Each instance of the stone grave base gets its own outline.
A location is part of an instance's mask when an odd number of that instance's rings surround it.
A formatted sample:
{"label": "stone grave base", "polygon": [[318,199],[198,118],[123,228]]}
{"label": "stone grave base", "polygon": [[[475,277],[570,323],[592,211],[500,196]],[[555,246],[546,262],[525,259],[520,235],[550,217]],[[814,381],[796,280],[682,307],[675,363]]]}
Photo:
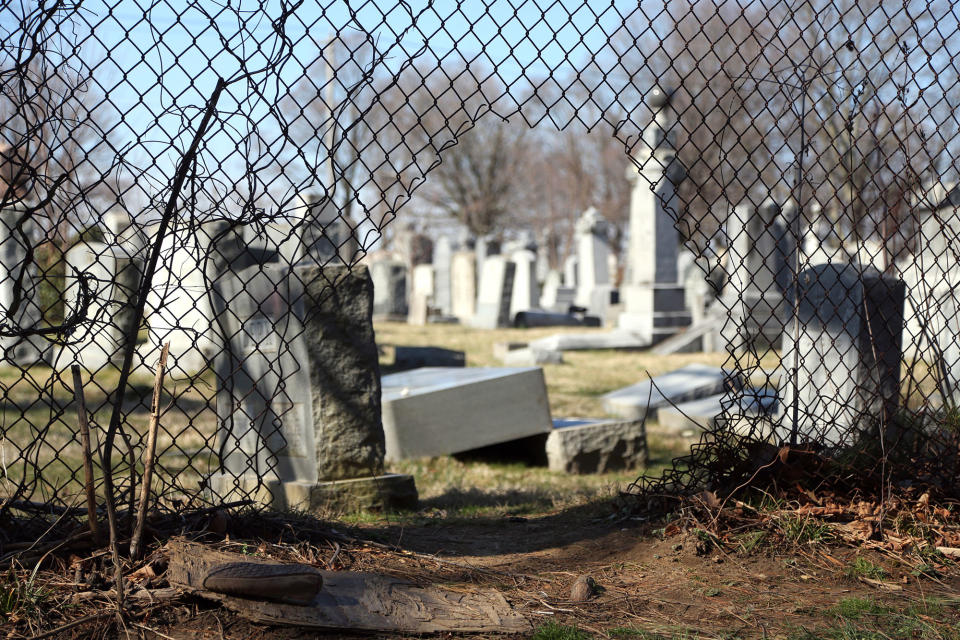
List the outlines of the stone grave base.
{"label": "stone grave base", "polygon": [[644,427],[641,421],[629,421],[586,419],[554,419],[554,428],[547,438],[546,453],[550,470],[568,473],[602,473],[611,471],[638,468],[647,462],[647,445]]}
{"label": "stone grave base", "polygon": [[209,478],[208,486],[218,500],[226,502],[247,499],[252,499],[266,506],[280,510],[294,509],[313,512],[322,511],[338,511],[353,512],[363,510],[381,511],[385,510],[416,509],[418,502],[418,494],[413,476],[401,474],[391,474],[313,483],[303,482],[281,482],[277,480],[265,480],[260,484],[256,475],[247,473],[237,477],[230,474],[216,473]]}

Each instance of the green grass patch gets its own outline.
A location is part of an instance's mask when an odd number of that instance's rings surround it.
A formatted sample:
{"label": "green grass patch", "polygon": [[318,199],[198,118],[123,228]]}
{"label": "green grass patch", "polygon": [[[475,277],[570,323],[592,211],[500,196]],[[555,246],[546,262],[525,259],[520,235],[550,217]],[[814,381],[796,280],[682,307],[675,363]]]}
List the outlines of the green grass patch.
{"label": "green grass patch", "polygon": [[562,625],[551,622],[538,627],[531,636],[531,640],[590,640],[591,636],[577,627]]}
{"label": "green grass patch", "polygon": [[876,580],[882,580],[887,576],[886,571],[880,566],[863,557],[857,557],[844,571],[846,576],[853,579],[866,578]]}
{"label": "green grass patch", "polygon": [[815,544],[832,540],[834,536],[829,525],[815,518],[800,516],[791,516],[782,520],[780,525],[785,538],[789,541],[796,544]]}
{"label": "green grass patch", "polygon": [[829,610],[831,614],[843,618],[857,620],[861,618],[865,615],[879,615],[890,610],[879,604],[871,598],[850,597],[842,599]]}

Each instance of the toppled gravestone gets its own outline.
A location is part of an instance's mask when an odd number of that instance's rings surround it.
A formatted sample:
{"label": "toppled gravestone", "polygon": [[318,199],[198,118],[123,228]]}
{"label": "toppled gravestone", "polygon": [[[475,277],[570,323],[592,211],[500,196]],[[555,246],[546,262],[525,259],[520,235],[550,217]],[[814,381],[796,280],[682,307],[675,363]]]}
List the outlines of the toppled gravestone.
{"label": "toppled gravestone", "polygon": [[607,413],[631,420],[642,420],[646,416],[655,419],[658,409],[674,404],[720,393],[729,387],[739,388],[740,384],[737,378],[721,368],[700,364],[692,364],[669,373],[661,375],[609,393],[603,396],[604,408]]}
{"label": "toppled gravestone", "polygon": [[215,329],[222,343],[215,361],[217,389],[218,449],[223,470],[209,478],[209,486],[219,497],[253,495],[275,507],[303,509],[414,508],[418,499],[412,476],[383,473],[384,435],[381,418],[379,365],[372,324],[372,283],[365,267],[267,265],[224,273],[214,281]]}
{"label": "toppled gravestone", "polygon": [[540,434],[547,434],[552,429],[543,370],[537,367],[495,368],[449,368],[427,367],[383,376],[383,421],[386,440],[386,459],[392,461],[457,453]]}

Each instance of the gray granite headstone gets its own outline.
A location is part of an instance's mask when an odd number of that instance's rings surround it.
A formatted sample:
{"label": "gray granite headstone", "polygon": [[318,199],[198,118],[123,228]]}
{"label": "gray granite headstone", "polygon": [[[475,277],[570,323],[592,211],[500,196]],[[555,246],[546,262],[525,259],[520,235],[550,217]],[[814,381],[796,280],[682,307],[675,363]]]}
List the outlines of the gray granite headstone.
{"label": "gray granite headstone", "polygon": [[781,416],[794,441],[815,441],[830,447],[858,446],[863,436],[878,437],[880,423],[889,425],[899,400],[905,289],[903,282],[875,271],[848,264],[827,263],[810,268],[800,274],[796,314],[788,307],[784,320],[782,395]]}
{"label": "gray granite headstone", "polygon": [[410,476],[383,475],[384,437],[381,420],[379,364],[372,324],[373,287],[366,268],[266,265],[255,266],[215,280],[216,329],[222,345],[215,362],[217,387],[218,449],[223,470],[210,479],[210,487],[219,495],[256,493],[265,487],[270,503],[288,508],[321,509],[335,491],[360,492],[373,502],[368,507],[405,507],[416,503],[416,493]]}

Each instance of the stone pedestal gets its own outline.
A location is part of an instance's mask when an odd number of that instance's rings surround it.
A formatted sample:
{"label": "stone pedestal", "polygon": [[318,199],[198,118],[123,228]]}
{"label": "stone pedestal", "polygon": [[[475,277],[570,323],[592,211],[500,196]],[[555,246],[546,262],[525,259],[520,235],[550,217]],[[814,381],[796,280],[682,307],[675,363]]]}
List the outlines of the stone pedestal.
{"label": "stone pedestal", "polygon": [[[863,446],[864,439],[873,440],[880,436],[880,424],[890,425],[899,400],[905,287],[902,281],[884,276],[872,269],[862,270],[854,265],[831,263],[806,269],[799,275],[798,307],[795,315],[788,309],[784,322],[783,361],[781,384],[785,388],[780,415],[791,442],[817,442],[831,448]],[[893,433],[887,432],[887,446],[894,446]]]}
{"label": "stone pedestal", "polygon": [[352,502],[354,509],[416,505],[410,491],[413,479],[382,480],[384,439],[381,417],[379,365],[372,325],[373,287],[366,268],[267,265],[251,267],[217,282],[214,291],[218,336],[224,344],[216,359],[218,450],[223,471],[210,479],[209,486],[222,499],[243,494],[252,484],[270,488],[271,506],[311,510],[323,509],[341,489],[349,496],[368,495],[366,502]]}
{"label": "stone pedestal", "polygon": [[676,158],[674,139],[675,116],[670,105],[670,92],[655,88],[647,101],[655,115],[655,120],[644,130],[642,147],[637,159],[640,165],[639,171],[631,164],[626,173],[632,184],[630,211],[630,235],[625,286],[621,287],[621,299],[625,308],[618,321],[619,328],[636,332],[640,338],[651,343],[659,342],[690,324],[691,318],[685,304],[683,286],[678,277],[679,235],[674,225],[680,214],[676,189],[685,176],[685,170]]}
{"label": "stone pedestal", "polygon": [[644,425],[642,421],[629,421],[571,418],[553,420],[553,429],[547,438],[545,447],[550,470],[565,473],[604,473],[641,467],[646,463],[648,452]]}

